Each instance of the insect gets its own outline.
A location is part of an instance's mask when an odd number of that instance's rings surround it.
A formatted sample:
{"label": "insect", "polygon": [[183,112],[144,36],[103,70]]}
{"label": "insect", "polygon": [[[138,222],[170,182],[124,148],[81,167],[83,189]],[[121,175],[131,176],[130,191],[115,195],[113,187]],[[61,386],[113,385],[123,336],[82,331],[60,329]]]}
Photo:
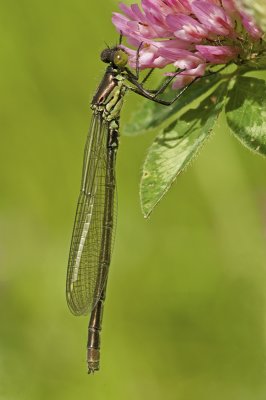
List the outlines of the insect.
{"label": "insect", "polygon": [[81,185],[71,243],[67,274],[66,289],[67,303],[73,315],[81,315],[91,313],[88,329],[87,356],[88,373],[99,370],[100,352],[100,335],[107,281],[111,257],[115,226],[116,195],[115,166],[119,135],[119,119],[124,96],[128,90],[161,104],[170,105],[182,94],[186,87],[169,102],[157,97],[164,91],[174,77],[168,78],[158,90],[150,90],[144,89],[143,85],[153,71],[151,69],[143,80],[139,83],[139,75],[138,56],[141,44],[137,53],[136,71],[135,75],[127,66],[128,58],[126,52],[119,47],[107,48],[101,54],[101,60],[108,64],[103,78],[92,100],[91,106],[92,112],[92,119],[85,147]]}

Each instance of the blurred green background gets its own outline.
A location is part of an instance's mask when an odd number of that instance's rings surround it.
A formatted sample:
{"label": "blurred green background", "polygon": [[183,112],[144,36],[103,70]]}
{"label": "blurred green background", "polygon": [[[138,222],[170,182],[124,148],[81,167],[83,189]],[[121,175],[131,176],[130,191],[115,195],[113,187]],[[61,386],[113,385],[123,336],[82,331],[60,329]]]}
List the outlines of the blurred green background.
{"label": "blurred green background", "polygon": [[[86,375],[87,317],[72,317],[65,303],[65,277],[71,233],[80,181],[83,150],[90,117],[89,102],[105,68],[99,60],[99,52],[108,44],[116,43],[118,37],[111,23],[111,12],[117,9],[117,1],[51,0],[45,1],[21,0],[0,3],[1,82],[1,145],[0,250],[0,400],[85,399],[111,399],[246,400],[266,399],[265,303],[266,217],[266,160],[247,151],[228,133],[220,119],[220,131],[210,140],[192,166],[182,175],[148,221],[141,216],[138,192],[140,169],[153,135],[132,138],[121,137],[117,170],[119,205],[118,225],[103,324],[101,371],[93,376]],[[122,125],[128,119],[139,101],[133,93],[128,98],[124,107]]]}

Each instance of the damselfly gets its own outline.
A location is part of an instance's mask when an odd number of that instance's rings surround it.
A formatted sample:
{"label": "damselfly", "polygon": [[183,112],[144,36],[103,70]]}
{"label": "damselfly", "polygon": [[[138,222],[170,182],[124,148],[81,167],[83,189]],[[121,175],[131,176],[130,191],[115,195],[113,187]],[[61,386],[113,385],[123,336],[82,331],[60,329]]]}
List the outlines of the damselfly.
{"label": "damselfly", "polygon": [[151,69],[143,80],[139,82],[138,56],[135,74],[127,68],[128,56],[120,47],[106,48],[101,55],[101,60],[108,64],[105,74],[93,98],[91,106],[93,114],[84,154],[81,188],[77,208],[71,244],[67,275],[67,284],[66,288],[68,305],[72,313],[76,315],[91,313],[88,331],[87,353],[88,373],[93,372],[99,369],[100,352],[100,333],[107,282],[108,273],[111,257],[115,217],[115,164],[118,145],[120,113],[124,96],[127,90],[133,91],[153,101],[166,105],[172,104],[182,93],[178,93],[170,102],[158,98],[157,96],[162,93],[174,77],[168,78],[159,90],[152,91],[144,89],[143,85],[153,71]]}

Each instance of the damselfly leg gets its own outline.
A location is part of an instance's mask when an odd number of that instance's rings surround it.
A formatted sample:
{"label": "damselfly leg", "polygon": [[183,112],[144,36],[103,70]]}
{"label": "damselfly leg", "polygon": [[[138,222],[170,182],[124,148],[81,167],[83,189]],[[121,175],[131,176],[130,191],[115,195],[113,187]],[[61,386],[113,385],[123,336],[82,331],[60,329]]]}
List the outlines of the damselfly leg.
{"label": "damselfly leg", "polygon": [[155,91],[146,89],[139,83],[135,81],[130,80],[130,78],[128,78],[129,82],[130,82],[135,85],[133,86],[127,86],[128,90],[133,91],[133,92],[138,94],[143,97],[152,101],[166,106],[170,106],[171,105],[180,98],[187,89],[199,78],[197,77],[180,91],[169,101],[158,98],[158,95],[163,93],[168,86],[175,77],[176,76],[173,76],[167,80],[167,82],[162,85],[159,89]]}

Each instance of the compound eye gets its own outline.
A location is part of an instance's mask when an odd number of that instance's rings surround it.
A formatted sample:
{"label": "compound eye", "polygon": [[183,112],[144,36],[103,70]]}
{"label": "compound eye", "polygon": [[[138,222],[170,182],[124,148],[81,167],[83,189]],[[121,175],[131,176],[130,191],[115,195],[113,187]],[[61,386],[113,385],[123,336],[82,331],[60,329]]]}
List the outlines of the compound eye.
{"label": "compound eye", "polygon": [[101,54],[101,56],[100,56],[102,61],[106,63],[110,63],[112,58],[112,53],[111,49],[107,48],[108,49],[104,49]]}
{"label": "compound eye", "polygon": [[114,64],[118,67],[125,67],[128,61],[128,55],[122,50],[120,49],[115,52],[113,60]]}

